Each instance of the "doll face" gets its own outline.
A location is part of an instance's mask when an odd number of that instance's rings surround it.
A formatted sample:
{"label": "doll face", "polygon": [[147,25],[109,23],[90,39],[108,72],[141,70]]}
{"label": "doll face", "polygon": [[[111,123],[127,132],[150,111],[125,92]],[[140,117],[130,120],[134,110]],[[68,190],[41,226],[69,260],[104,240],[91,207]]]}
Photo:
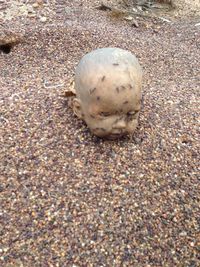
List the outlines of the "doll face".
{"label": "doll face", "polygon": [[77,68],[75,78],[75,88],[77,96],[73,103],[74,113],[80,118],[84,120],[94,135],[111,139],[115,139],[120,137],[123,135],[133,133],[137,125],[138,116],[140,108],[141,93],[142,71],[137,59],[130,52],[117,48],[106,48],[96,50],[83,57]]}
{"label": "doll face", "polygon": [[92,102],[87,110],[86,108],[84,113],[84,119],[86,123],[90,129],[92,133],[100,137],[105,137],[110,139],[114,139],[118,138],[127,133],[132,133],[135,129],[137,125],[138,114],[140,107],[140,103],[137,104],[137,109],[133,104],[134,99],[130,94],[129,98],[128,96],[120,98],[116,98],[116,105],[109,105],[113,99],[108,97],[105,101],[102,96],[102,103],[101,100],[101,95],[97,103]]}
{"label": "doll face", "polygon": [[127,86],[123,86],[114,88],[110,90],[105,90],[101,88],[101,90],[96,89],[91,92],[90,96],[87,100],[81,99],[80,104],[81,113],[81,117],[86,123],[90,129],[93,134],[100,137],[104,137],[110,139],[116,139],[126,134],[131,134],[135,129],[137,125],[138,118],[140,107],[140,93],[136,94],[132,85],[128,84]]}

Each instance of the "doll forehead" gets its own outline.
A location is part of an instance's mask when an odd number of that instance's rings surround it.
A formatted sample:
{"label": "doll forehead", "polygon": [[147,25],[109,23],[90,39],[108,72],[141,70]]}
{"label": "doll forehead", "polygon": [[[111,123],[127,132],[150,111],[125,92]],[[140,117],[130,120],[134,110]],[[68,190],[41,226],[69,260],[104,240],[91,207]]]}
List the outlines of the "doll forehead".
{"label": "doll forehead", "polygon": [[100,103],[105,103],[109,105],[115,104],[123,104],[124,101],[132,100],[136,97],[136,93],[133,89],[133,86],[129,85],[114,86],[112,85],[108,87],[94,88],[93,88],[89,90],[89,97],[90,101],[94,101]]}
{"label": "doll forehead", "polygon": [[128,95],[124,96],[116,95],[113,96],[112,94],[108,95],[100,94],[96,97],[90,99],[89,104],[89,111],[92,113],[104,112],[115,113],[115,114],[120,113],[127,112],[134,108],[135,103],[135,99],[133,95]]}
{"label": "doll forehead", "polygon": [[115,87],[111,86],[108,91],[107,89],[109,88],[98,88],[96,87],[89,90],[89,94],[83,96],[81,100],[83,106],[88,105],[88,109],[90,113],[98,113],[99,111],[103,112],[104,111],[112,113],[120,113],[127,112],[133,109],[136,105],[138,100],[140,100],[140,96],[136,93],[132,85],[125,86],[120,86]]}
{"label": "doll forehead", "polygon": [[89,109],[89,113],[92,114],[104,113],[108,115],[115,115],[113,114],[117,115],[129,112],[130,111],[132,111],[133,107],[132,105],[126,106],[121,105],[117,107],[111,106],[113,107],[105,107],[100,104],[94,104],[90,105]]}

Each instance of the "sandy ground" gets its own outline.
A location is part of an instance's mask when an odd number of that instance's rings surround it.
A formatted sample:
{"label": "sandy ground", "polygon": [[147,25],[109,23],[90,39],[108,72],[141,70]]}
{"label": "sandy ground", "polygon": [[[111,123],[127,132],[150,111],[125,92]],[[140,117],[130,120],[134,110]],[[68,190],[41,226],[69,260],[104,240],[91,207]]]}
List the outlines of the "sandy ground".
{"label": "sandy ground", "polygon": [[[7,28],[24,35],[24,42],[13,47],[10,53],[0,53],[0,175],[0,266],[6,267],[65,266],[77,267],[88,266],[169,267],[173,266],[188,267],[198,267],[200,259],[198,254],[200,201],[198,173],[199,152],[199,113],[200,57],[199,48],[200,38],[198,17],[190,15],[170,22],[153,19],[139,18],[139,27],[134,27],[127,21],[114,20],[101,11],[93,9],[100,1],[46,1],[46,5],[33,7],[33,1],[20,1],[18,8],[11,12],[11,1],[1,1],[0,20],[1,30]],[[115,46],[127,49],[135,53],[144,69],[143,102],[139,125],[132,139],[126,137],[117,141],[104,141],[91,135],[86,126],[74,116],[63,94],[79,60],[85,53],[99,47]]]}
{"label": "sandy ground", "polygon": [[176,13],[179,17],[183,16],[182,17],[188,16],[188,15],[192,17],[197,16],[199,17],[200,13],[200,1],[198,0],[174,0],[174,4],[175,4],[177,8],[175,12],[175,15]]}

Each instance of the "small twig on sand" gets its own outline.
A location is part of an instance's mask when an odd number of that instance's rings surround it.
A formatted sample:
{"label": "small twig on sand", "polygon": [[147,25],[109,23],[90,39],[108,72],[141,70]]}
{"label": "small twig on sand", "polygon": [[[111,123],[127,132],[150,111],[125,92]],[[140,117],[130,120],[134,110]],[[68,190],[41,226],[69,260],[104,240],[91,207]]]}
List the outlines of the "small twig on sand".
{"label": "small twig on sand", "polygon": [[44,88],[49,89],[54,88],[61,87],[65,84],[64,83],[52,85],[48,85],[45,81],[44,86]]}

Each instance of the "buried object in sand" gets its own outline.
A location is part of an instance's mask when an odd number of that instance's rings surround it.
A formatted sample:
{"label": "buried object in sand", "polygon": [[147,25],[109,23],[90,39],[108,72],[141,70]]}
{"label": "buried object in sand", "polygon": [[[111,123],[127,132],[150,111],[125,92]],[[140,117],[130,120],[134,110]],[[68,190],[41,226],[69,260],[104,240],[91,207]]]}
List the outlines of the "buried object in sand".
{"label": "buried object in sand", "polygon": [[101,48],[91,52],[82,57],[76,69],[75,76],[75,92],[76,96],[72,102],[73,111],[78,117],[84,120],[92,133],[99,137],[111,139],[116,139],[124,135],[133,133],[137,126],[139,113],[141,105],[142,69],[136,57],[131,52],[118,48]]}

